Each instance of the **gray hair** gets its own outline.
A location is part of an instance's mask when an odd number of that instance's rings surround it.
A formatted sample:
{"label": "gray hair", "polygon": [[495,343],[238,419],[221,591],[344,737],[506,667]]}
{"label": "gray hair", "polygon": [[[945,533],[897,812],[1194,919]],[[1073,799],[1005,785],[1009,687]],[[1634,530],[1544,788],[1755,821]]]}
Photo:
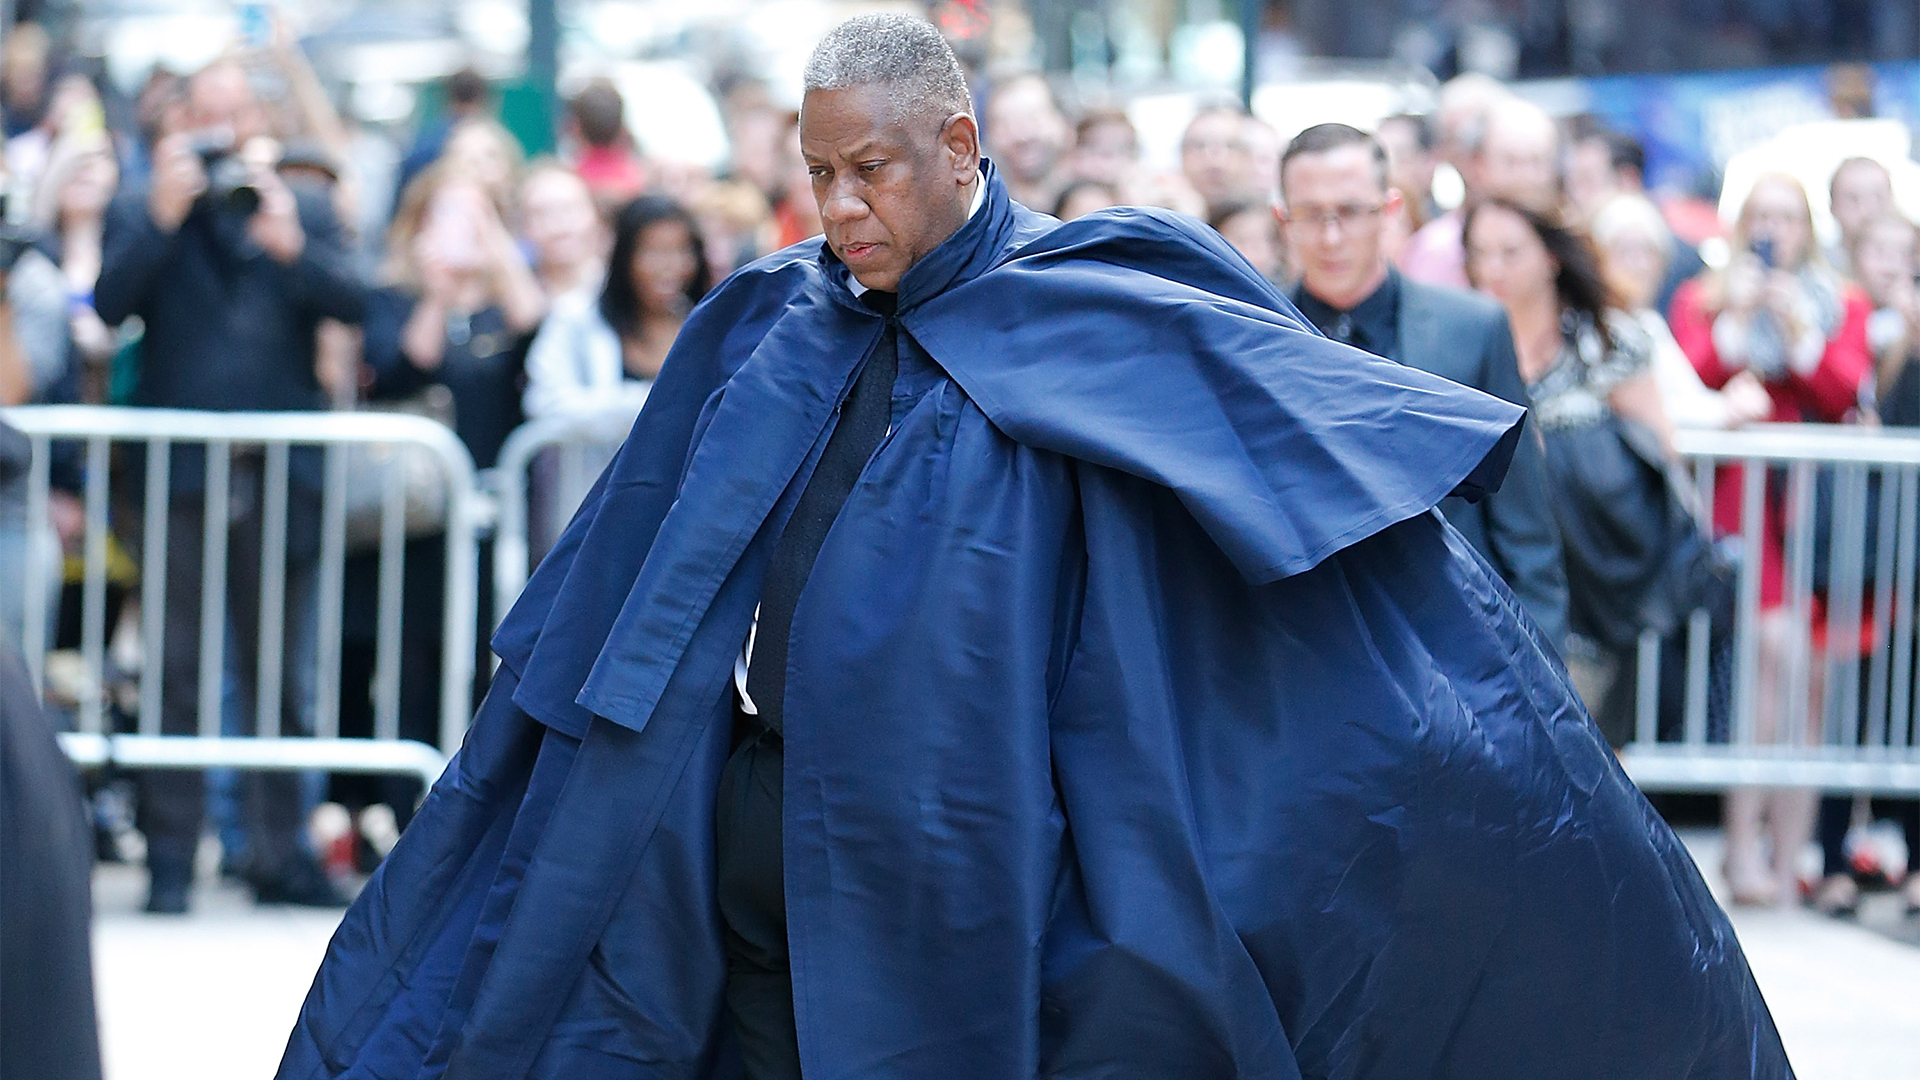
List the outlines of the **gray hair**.
{"label": "gray hair", "polygon": [[972,105],[960,64],[947,42],[935,27],[923,19],[898,13],[872,13],[848,19],[831,30],[814,49],[803,71],[804,91],[827,90],[878,84],[888,87],[893,101],[903,114],[909,109],[936,111],[942,119],[957,114],[972,115]]}

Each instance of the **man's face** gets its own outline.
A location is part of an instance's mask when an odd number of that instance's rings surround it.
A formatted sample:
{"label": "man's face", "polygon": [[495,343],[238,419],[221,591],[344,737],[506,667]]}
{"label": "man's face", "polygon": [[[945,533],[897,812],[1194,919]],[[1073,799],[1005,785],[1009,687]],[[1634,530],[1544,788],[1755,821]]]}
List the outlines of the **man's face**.
{"label": "man's face", "polygon": [[1389,159],[1389,179],[1391,186],[1424,200],[1430,194],[1435,166],[1434,154],[1421,146],[1419,133],[1412,124],[1404,121],[1382,122],[1375,135],[1387,151]]}
{"label": "man's face", "polygon": [[828,245],[865,288],[895,292],[904,273],[964,224],[979,163],[977,131],[972,118],[961,114],[943,119],[922,108],[896,105],[889,86],[872,84],[806,93],[801,111],[800,142]]}
{"label": "man's face", "polygon": [[1300,154],[1286,164],[1283,179],[1285,205],[1283,220],[1293,267],[1300,272],[1307,291],[1336,306],[1347,307],[1365,298],[1366,287],[1383,271],[1383,217],[1398,210],[1400,194],[1384,187],[1371,151],[1365,145],[1348,145],[1321,152]]}
{"label": "man's face", "polygon": [[1831,211],[1844,237],[1854,237],[1869,222],[1893,210],[1893,195],[1889,176],[1885,169],[1876,165],[1857,163],[1841,171],[1832,181],[1831,198]]}
{"label": "man's face", "polygon": [[1045,86],[1036,79],[1022,79],[996,93],[989,106],[989,132],[992,136],[995,161],[1011,176],[1024,183],[1040,183],[1052,176],[1072,134],[1065,120],[1054,105]]}
{"label": "man's face", "polygon": [[1557,182],[1556,162],[1557,136],[1550,122],[1543,117],[1536,119],[1520,117],[1504,119],[1497,118],[1488,131],[1478,162],[1479,182],[1484,190],[1478,194],[1491,197],[1503,197],[1540,210],[1554,205]]}
{"label": "man's face", "polygon": [[1189,183],[1210,205],[1243,196],[1250,186],[1248,153],[1242,116],[1227,110],[1217,110],[1201,114],[1193,120],[1184,134],[1181,145],[1181,167]]}
{"label": "man's face", "polygon": [[188,106],[191,127],[198,129],[224,129],[232,132],[236,147],[254,138],[268,134],[265,117],[244,71],[236,64],[218,63],[195,75],[189,83]]}
{"label": "man's face", "polygon": [[1567,200],[1582,220],[1589,220],[1608,199],[1619,192],[1618,180],[1612,166],[1610,151],[1604,139],[1584,139],[1573,145],[1568,154],[1565,182]]}

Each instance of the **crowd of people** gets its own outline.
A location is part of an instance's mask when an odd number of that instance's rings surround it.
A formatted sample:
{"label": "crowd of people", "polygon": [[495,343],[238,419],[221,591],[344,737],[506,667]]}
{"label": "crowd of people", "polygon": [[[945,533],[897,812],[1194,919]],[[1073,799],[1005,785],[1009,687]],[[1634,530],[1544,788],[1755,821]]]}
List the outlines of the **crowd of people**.
{"label": "crowd of people", "polygon": [[[1505,487],[1479,504],[1450,499],[1444,513],[1508,584],[1542,636],[1563,653],[1592,712],[1616,747],[1633,737],[1636,651],[1650,629],[1680,658],[1689,614],[1710,609],[1715,657],[1725,660],[1731,615],[1726,557],[1666,480],[1676,427],[1728,428],[1763,420],[1920,427],[1920,311],[1914,225],[1897,214],[1885,165],[1853,158],[1831,178],[1839,245],[1818,244],[1806,190],[1785,174],[1759,178],[1729,232],[1729,256],[1709,268],[1643,186],[1644,155],[1631,137],[1584,119],[1558,120],[1491,79],[1466,75],[1447,84],[1432,114],[1389,116],[1372,131],[1320,123],[1287,140],[1231,101],[1202,106],[1184,129],[1175,170],[1148,168],[1126,111],[1065,108],[1046,77],[1023,73],[981,82],[983,142],[1014,199],[1067,220],[1122,204],[1165,208],[1205,220],[1326,335],[1530,407],[1533,419]],[[197,409],[400,408],[445,419],[483,470],[528,417],[639,407],[690,309],[731,270],[821,230],[795,115],[749,79],[723,89],[732,164],[716,174],[634,144],[614,84],[592,80],[569,97],[559,151],[530,160],[495,116],[489,85],[469,71],[446,80],[446,115],[419,130],[384,185],[353,167],[355,137],[288,41],[184,75],[155,71],[117,129],[94,81],[64,72],[45,35],[29,28],[9,35],[0,75],[7,139],[0,403],[86,402]],[[264,472],[258,455],[235,454],[228,508],[208,509],[203,461],[182,448],[172,461],[166,575],[163,731],[197,731],[204,515],[228,515],[229,684],[235,718],[252,716],[257,640]],[[1796,858],[1817,827],[1826,863],[1813,897],[1827,911],[1849,912],[1859,897],[1847,840],[1855,805],[1806,791],[1749,789],[1729,794],[1727,875],[1736,901],[1767,904],[1801,889]],[[266,901],[341,902],[302,834],[314,796],[295,776],[259,774],[228,794],[229,865]],[[292,455],[284,656],[286,729],[311,729],[314,652],[320,458]],[[201,775],[149,774],[138,798],[154,911],[184,911],[209,800]],[[441,564],[432,536],[408,540],[400,734],[433,742],[438,720]],[[1760,738],[1780,740],[1796,631],[1784,581],[1785,492],[1769,482],[1762,579]],[[358,551],[347,562],[342,733],[369,733],[378,557]],[[77,458],[56,462],[50,520],[69,549],[83,532]],[[1739,533],[1739,480],[1722,478],[1711,518],[1719,536]],[[414,791],[339,785],[338,799],[392,805],[403,826]],[[1459,174],[1465,198],[1442,207],[1433,180],[1442,165]],[[133,551],[143,522],[116,497],[115,532]],[[1914,805],[1900,804],[1911,849],[1920,851]],[[1840,647],[1816,618],[1812,633],[1822,656]],[[1816,738],[1822,687],[1808,691]],[[0,548],[35,542],[0,529]],[[259,94],[263,68],[284,94]]]}
{"label": "crowd of people", "polygon": [[[1821,249],[1806,188],[1786,173],[1758,177],[1731,226],[1724,259],[1709,268],[1641,185],[1645,158],[1633,138],[1583,121],[1563,122],[1492,83],[1466,78],[1449,85],[1434,118],[1395,117],[1373,135],[1340,124],[1307,128],[1284,152],[1279,205],[1297,306],[1328,335],[1529,405],[1544,465],[1535,484],[1522,449],[1506,488],[1478,508],[1449,507],[1448,514],[1502,575],[1560,651],[1604,734],[1617,748],[1636,737],[1639,648],[1650,630],[1662,643],[1661,733],[1673,730],[1689,613],[1709,612],[1712,737],[1725,739],[1733,558],[1757,559],[1760,590],[1755,736],[1760,742],[1854,740],[1823,714],[1829,669],[1892,646],[1870,615],[1844,637],[1830,632],[1824,578],[1814,581],[1810,615],[1788,603],[1785,548],[1791,515],[1815,512],[1790,501],[1782,475],[1765,478],[1759,550],[1737,554],[1715,538],[1740,536],[1743,487],[1738,468],[1721,469],[1706,530],[1686,506],[1690,486],[1670,479],[1675,428],[1730,428],[1757,421],[1911,426],[1915,229],[1896,209],[1888,166],[1866,157],[1847,159],[1831,178],[1839,245]],[[1803,789],[1736,788],[1726,796],[1727,886],[1736,903],[1767,904],[1802,895],[1834,915],[1856,910],[1862,878],[1885,870],[1848,849],[1856,802]],[[1442,213],[1426,201],[1435,158],[1455,168],[1467,187],[1464,200]],[[1870,811],[1900,821],[1911,850],[1920,850],[1915,803],[1875,803]],[[1819,878],[1803,881],[1799,862],[1817,821],[1823,865]],[[1906,877],[1906,901],[1920,913],[1920,874]]]}

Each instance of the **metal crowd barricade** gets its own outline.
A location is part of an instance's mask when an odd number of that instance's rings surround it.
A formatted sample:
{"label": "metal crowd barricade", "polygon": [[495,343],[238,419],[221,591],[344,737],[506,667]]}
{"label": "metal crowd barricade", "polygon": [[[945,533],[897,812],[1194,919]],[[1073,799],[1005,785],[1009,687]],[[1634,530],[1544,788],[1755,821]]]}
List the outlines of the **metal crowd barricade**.
{"label": "metal crowd barricade", "polygon": [[[464,447],[446,426],[417,416],[367,412],[246,413],[75,406],[30,406],[0,410],[0,416],[29,437],[33,451],[27,489],[27,534],[46,530],[53,445],[72,441],[84,446],[84,535],[80,649],[85,673],[73,731],[62,734],[63,747],[83,767],[114,763],[130,767],[312,769],[413,774],[432,784],[463,736],[470,712],[477,620],[474,467]],[[372,739],[339,737],[344,570],[347,551],[349,452],[354,448],[426,455],[444,494],[446,577],[438,747],[399,738],[402,590],[408,509],[406,485],[422,475],[399,468],[382,469]],[[184,445],[206,448],[197,733],[163,735],[161,721],[171,450]],[[103,698],[110,627],[106,626],[111,449],[115,443],[145,446],[140,598],[142,652],[135,734],[112,731]],[[262,455],[260,607],[255,736],[222,735],[229,518],[211,509],[226,504],[236,448]],[[320,504],[316,611],[317,633],[313,737],[281,737],[290,452],[294,447],[322,447],[325,461]],[[29,546],[21,646],[35,679],[40,680],[48,648],[47,587],[62,571]]]}
{"label": "metal crowd barricade", "polygon": [[[1729,635],[1715,633],[1707,611],[1696,611],[1667,646],[1652,630],[1642,635],[1636,660],[1635,736],[1621,751],[1621,762],[1640,787],[1653,790],[1718,790],[1733,786],[1803,786],[1850,792],[1920,793],[1920,691],[1915,653],[1916,550],[1920,547],[1920,435],[1840,425],[1762,425],[1735,431],[1681,431],[1675,437],[1702,509],[1714,506],[1716,485],[1737,484],[1740,559]],[[1709,719],[1710,639],[1731,640],[1719,666],[1731,679],[1721,718]],[[1679,665],[1682,707],[1662,715],[1662,655]],[[1763,606],[1763,553],[1771,545],[1778,552],[1781,598]]]}
{"label": "metal crowd barricade", "polygon": [[637,410],[630,406],[596,412],[553,415],[529,421],[510,433],[492,470],[498,506],[493,552],[494,624],[501,622],[523,589],[534,566],[556,538],[632,428]]}

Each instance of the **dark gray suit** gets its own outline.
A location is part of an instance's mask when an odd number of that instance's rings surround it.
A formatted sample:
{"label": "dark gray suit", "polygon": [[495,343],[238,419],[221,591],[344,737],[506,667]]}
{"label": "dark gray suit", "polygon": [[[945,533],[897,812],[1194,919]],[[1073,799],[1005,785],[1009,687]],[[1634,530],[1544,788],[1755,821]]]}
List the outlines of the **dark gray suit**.
{"label": "dark gray suit", "polygon": [[[1526,432],[1501,489],[1476,504],[1452,497],[1440,505],[1447,519],[1497,571],[1556,648],[1563,647],[1567,630],[1567,585],[1542,448],[1537,433]],[[1477,294],[1421,284],[1397,275],[1398,303],[1394,347],[1383,351],[1391,359],[1525,406],[1530,403],[1517,369],[1517,358],[1506,315],[1498,304]]]}

